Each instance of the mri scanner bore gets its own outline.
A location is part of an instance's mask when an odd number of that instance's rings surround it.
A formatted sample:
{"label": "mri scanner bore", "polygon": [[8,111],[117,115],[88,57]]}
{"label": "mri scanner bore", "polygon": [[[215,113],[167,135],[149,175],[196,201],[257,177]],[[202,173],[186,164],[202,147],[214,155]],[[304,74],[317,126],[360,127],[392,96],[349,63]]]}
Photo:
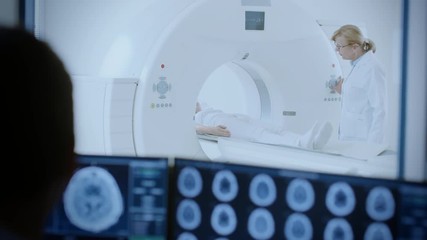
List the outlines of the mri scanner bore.
{"label": "mri scanner bore", "polygon": [[[242,88],[243,94],[236,91],[230,102],[248,101],[244,104],[254,109],[247,110],[250,116],[277,125],[284,125],[296,132],[305,132],[313,126],[313,116],[320,121],[330,121],[335,129],[339,112],[337,97],[323,84],[333,75],[340,75],[337,58],[326,37],[315,20],[291,1],[274,1],[270,3],[246,5],[239,1],[222,1],[151,2],[149,6],[126,10],[137,13],[125,15],[127,20],[116,33],[103,32],[110,37],[98,39],[100,43],[109,39],[104,53],[97,55],[102,59],[84,74],[80,71],[78,61],[69,61],[76,89],[78,137],[77,151],[86,154],[166,155],[209,159],[200,147],[192,119],[196,100],[200,90],[210,75],[222,66],[226,66],[242,76],[247,75],[251,84]],[[129,54],[115,54],[121,45]],[[264,20],[258,22],[264,26],[251,26],[262,15]],[[168,4],[172,5],[162,18],[158,18]],[[312,70],[301,78],[301,74],[308,65]],[[314,58],[307,56],[308,51],[320,57]],[[66,45],[69,40],[62,39],[60,45]],[[105,125],[94,124],[96,118]],[[225,17],[217,18],[219,10]],[[55,42],[55,34],[48,34]],[[69,60],[74,54],[65,54]],[[296,20],[299,28],[293,27]],[[308,90],[304,88],[308,85],[313,86]],[[227,89],[233,86],[223,85]]]}

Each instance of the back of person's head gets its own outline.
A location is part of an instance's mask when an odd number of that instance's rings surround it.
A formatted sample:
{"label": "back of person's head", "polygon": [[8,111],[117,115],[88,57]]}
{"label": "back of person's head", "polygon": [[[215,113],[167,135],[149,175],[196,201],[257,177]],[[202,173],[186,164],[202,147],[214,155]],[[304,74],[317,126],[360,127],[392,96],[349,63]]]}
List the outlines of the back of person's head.
{"label": "back of person's head", "polygon": [[344,25],[335,31],[331,38],[333,42],[334,40],[335,42],[336,38],[340,36],[347,40],[348,44],[356,44],[360,45],[364,52],[366,52],[370,50],[375,53],[376,49],[375,43],[370,39],[369,38],[365,38],[362,32],[358,27],[354,25],[348,24],[349,25]]}
{"label": "back of person's head", "polygon": [[39,237],[34,230],[40,228],[48,212],[61,195],[75,167],[72,89],[71,80],[62,62],[46,43],[37,39],[31,34],[23,30],[0,27],[0,55],[1,81],[4,88],[2,113],[5,130],[2,135],[3,139],[2,165],[0,169],[0,188],[2,192],[0,199],[0,224],[3,229],[20,234],[26,237]]}

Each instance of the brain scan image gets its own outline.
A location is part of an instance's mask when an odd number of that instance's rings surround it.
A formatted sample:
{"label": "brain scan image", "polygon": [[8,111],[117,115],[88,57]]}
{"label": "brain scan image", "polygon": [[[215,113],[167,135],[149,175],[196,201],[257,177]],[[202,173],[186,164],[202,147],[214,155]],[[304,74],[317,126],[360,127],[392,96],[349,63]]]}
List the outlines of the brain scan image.
{"label": "brain scan image", "polygon": [[106,170],[102,168],[94,166],[90,166],[81,169],[76,172],[71,179],[64,194],[64,208],[66,215],[72,224],[83,230],[91,232],[100,232],[107,229],[117,223],[120,217],[123,213],[123,199],[117,183],[113,176]]}

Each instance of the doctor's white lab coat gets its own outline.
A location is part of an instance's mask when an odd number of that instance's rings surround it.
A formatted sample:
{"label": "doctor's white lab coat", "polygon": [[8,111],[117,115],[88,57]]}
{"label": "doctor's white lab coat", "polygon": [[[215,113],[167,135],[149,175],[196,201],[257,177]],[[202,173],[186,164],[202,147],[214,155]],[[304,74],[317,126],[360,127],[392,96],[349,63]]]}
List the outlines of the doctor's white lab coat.
{"label": "doctor's white lab coat", "polygon": [[384,139],[386,112],[386,84],[385,75],[380,64],[376,59],[372,51],[369,51],[355,61],[353,68],[348,76],[344,81],[342,87],[342,100],[340,121],[339,134],[340,140],[348,140],[369,142],[383,144]]}

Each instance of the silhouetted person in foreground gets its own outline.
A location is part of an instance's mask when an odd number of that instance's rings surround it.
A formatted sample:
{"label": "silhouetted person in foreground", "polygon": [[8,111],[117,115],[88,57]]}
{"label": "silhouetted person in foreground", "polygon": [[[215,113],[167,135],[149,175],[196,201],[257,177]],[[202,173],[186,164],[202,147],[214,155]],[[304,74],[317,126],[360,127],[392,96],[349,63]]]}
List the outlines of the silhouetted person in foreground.
{"label": "silhouetted person in foreground", "polygon": [[41,239],[45,222],[50,211],[60,198],[76,166],[74,154],[74,141],[72,87],[70,77],[62,62],[46,43],[42,42],[23,30],[13,29],[0,27],[0,77],[3,91],[2,98],[2,116],[3,128],[2,137],[3,143],[0,170],[0,239]]}

